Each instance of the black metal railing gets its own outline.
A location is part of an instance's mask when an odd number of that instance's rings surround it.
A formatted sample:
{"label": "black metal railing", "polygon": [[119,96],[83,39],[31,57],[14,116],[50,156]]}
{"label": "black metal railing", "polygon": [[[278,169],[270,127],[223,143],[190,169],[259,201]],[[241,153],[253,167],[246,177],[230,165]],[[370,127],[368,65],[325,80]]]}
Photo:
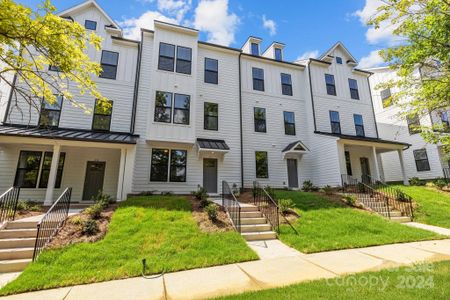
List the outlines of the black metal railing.
{"label": "black metal railing", "polygon": [[0,224],[4,222],[14,220],[17,208],[18,199],[19,199],[20,188],[18,187],[11,187],[5,192],[1,195],[0,196]]}
{"label": "black metal railing", "polygon": [[59,230],[63,225],[68,215],[70,205],[72,188],[68,186],[60,196],[53,204],[46,213],[42,219],[38,222],[37,227],[37,232],[33,256],[33,261],[35,261],[41,252],[44,248],[51,240],[55,236]]}
{"label": "black metal railing", "polygon": [[232,221],[234,227],[236,231],[241,232],[241,205],[236,198],[232,190],[229,185],[226,181],[222,181],[222,205],[225,209],[229,216]]}
{"label": "black metal railing", "polygon": [[350,175],[345,174],[341,174],[341,176],[342,190],[345,192],[352,193],[356,193],[358,190],[358,183],[359,183],[358,179],[355,178]]}
{"label": "black metal railing", "polygon": [[359,186],[360,191],[358,199],[361,202],[367,207],[368,207],[380,214],[381,214],[390,219],[391,217],[391,209],[389,199],[387,196],[379,192],[368,184],[361,182]]}
{"label": "black metal railing", "polygon": [[444,179],[445,178],[449,183],[450,181],[450,168],[443,168]]}
{"label": "black metal railing", "polygon": [[266,190],[265,188],[261,187],[257,181],[253,181],[253,195],[254,205],[258,207],[259,211],[260,211],[270,224],[273,230],[279,232],[279,209],[277,203],[273,198]]}

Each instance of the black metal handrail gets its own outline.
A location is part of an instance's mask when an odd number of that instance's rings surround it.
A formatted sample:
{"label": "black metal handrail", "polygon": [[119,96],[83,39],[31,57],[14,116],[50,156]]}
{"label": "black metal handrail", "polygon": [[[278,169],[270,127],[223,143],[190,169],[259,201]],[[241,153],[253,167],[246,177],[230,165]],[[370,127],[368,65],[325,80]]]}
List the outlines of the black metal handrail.
{"label": "black metal handrail", "polygon": [[241,205],[236,198],[228,183],[226,181],[222,181],[222,205],[225,209],[229,216],[232,221],[234,227],[236,231],[241,232]]}
{"label": "black metal handrail", "polygon": [[359,183],[358,179],[355,178],[350,175],[345,174],[341,174],[341,178],[342,188],[344,192],[357,192],[358,184]]}
{"label": "black metal handrail", "polygon": [[41,252],[44,248],[51,240],[57,233],[64,223],[67,217],[70,206],[72,188],[68,186],[60,196],[53,204],[46,213],[42,219],[38,222],[37,227],[37,232],[33,256],[33,261],[35,261]]}
{"label": "black metal handrail", "polygon": [[20,187],[11,187],[5,192],[1,195],[0,196],[0,224],[4,222],[14,220],[15,218],[20,191]]}
{"label": "black metal handrail", "polygon": [[253,193],[254,205],[258,207],[259,211],[263,214],[271,225],[273,230],[279,232],[279,208],[276,202],[268,192],[262,187],[260,185],[257,181],[253,181]]}
{"label": "black metal handrail", "polygon": [[[386,214],[389,219],[391,218],[391,210],[389,198],[385,195],[379,192],[371,186],[363,182],[359,182],[359,192],[362,194],[367,195],[367,198],[363,196],[358,198],[363,204],[369,207],[379,213]],[[380,206],[377,204],[384,204],[384,206]]]}

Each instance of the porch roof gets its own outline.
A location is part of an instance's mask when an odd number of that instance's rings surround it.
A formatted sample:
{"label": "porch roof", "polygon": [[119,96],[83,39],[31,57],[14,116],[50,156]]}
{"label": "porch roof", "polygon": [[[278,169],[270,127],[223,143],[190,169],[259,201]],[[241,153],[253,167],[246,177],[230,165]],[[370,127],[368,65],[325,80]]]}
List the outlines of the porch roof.
{"label": "porch roof", "polygon": [[297,141],[295,141],[287,145],[282,151],[283,152],[296,151],[309,152],[309,149],[299,140]]}
{"label": "porch roof", "polygon": [[350,140],[361,141],[371,142],[378,143],[400,145],[409,147],[412,145],[407,143],[396,141],[387,140],[378,138],[368,137],[364,137],[349,135],[341,134],[329,133],[325,132],[315,131],[316,134],[332,136],[338,138]]}
{"label": "porch roof", "polygon": [[60,140],[68,140],[83,141],[96,142],[109,143],[132,144],[136,144],[137,139],[139,136],[128,133],[116,132],[97,132],[79,129],[49,128],[42,128],[34,126],[6,125],[0,125],[0,136],[16,136],[21,137],[46,138]]}
{"label": "porch roof", "polygon": [[227,151],[231,149],[229,147],[224,140],[206,139],[201,138],[197,138],[197,143],[200,149],[211,150]]}

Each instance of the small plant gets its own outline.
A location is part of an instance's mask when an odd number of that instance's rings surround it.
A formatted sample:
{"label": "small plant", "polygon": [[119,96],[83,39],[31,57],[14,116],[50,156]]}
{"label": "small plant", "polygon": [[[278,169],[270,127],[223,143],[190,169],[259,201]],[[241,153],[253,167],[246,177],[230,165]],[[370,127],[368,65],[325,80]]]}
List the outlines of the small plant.
{"label": "small plant", "polygon": [[266,186],[264,187],[266,188],[264,188],[271,198],[275,200],[275,190],[271,187],[268,185]]}
{"label": "small plant", "polygon": [[447,180],[443,178],[438,178],[433,181],[434,186],[438,188],[440,190],[441,190],[448,185]]}
{"label": "small plant", "polygon": [[27,202],[23,200],[19,200],[16,207],[17,211],[24,211],[28,210],[28,204]]}
{"label": "small plant", "polygon": [[323,187],[323,192],[327,195],[331,195],[333,194],[333,190],[331,186],[327,185]]}
{"label": "small plant", "polygon": [[82,233],[85,235],[91,236],[97,234],[99,231],[98,225],[97,225],[96,221],[92,219],[87,219],[89,220],[84,221],[82,225]]}
{"label": "small plant", "polygon": [[399,191],[397,194],[396,200],[403,202],[407,202],[409,200],[408,196],[404,193],[405,192]]}
{"label": "small plant", "polygon": [[288,213],[291,209],[295,208],[295,203],[291,200],[293,199],[280,199],[278,202],[279,209],[282,214],[284,215]]}
{"label": "small plant", "polygon": [[356,196],[352,195],[345,195],[347,196],[343,196],[344,201],[349,205],[351,206],[355,206],[356,204]]}
{"label": "small plant", "polygon": [[83,222],[81,218],[81,216],[77,215],[75,216],[74,216],[70,219],[70,223],[76,226],[80,226],[84,223]]}
{"label": "small plant", "polygon": [[111,195],[105,194],[100,190],[97,195],[92,198],[97,205],[97,203],[103,207],[101,208],[105,208],[110,204],[112,204],[116,202],[117,201],[110,196]]}
{"label": "small plant", "polygon": [[164,196],[172,196],[173,194],[173,192],[169,191],[164,191],[166,192],[161,192],[161,195]]}
{"label": "small plant", "polygon": [[212,203],[210,203],[204,208],[204,212],[206,212],[208,216],[209,219],[214,222],[215,221],[217,220],[218,210],[218,206],[216,204]]}
{"label": "small plant", "polygon": [[206,189],[199,185],[198,186],[197,191],[192,191],[191,193],[193,196],[194,197],[198,200],[202,200],[203,197],[207,197],[207,193]]}
{"label": "small plant", "polygon": [[19,200],[17,203],[17,211],[40,211],[41,209],[41,205],[35,202],[22,200]]}
{"label": "small plant", "polygon": [[313,181],[307,180],[303,182],[302,190],[306,192],[310,192],[317,191],[320,189],[311,182]]}
{"label": "small plant", "polygon": [[89,207],[84,210],[85,213],[88,214],[91,219],[98,219],[101,217],[101,213],[103,210],[103,204],[100,202],[97,203]]}
{"label": "small plant", "polygon": [[357,184],[357,188],[358,192],[363,193],[365,193],[366,189],[366,186],[362,183],[361,182]]}
{"label": "small plant", "polygon": [[424,186],[425,184],[425,182],[421,180],[417,177],[413,177],[409,179],[409,184],[413,186]]}
{"label": "small plant", "polygon": [[204,208],[208,206],[211,202],[208,199],[207,195],[205,195],[207,194],[203,195],[201,200],[200,201],[200,207]]}

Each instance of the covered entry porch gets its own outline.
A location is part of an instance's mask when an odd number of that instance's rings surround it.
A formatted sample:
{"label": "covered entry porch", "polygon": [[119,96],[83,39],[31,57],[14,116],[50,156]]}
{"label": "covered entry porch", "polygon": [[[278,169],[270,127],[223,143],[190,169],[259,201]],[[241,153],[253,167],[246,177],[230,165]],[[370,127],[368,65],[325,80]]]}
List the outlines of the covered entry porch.
{"label": "covered entry porch", "polygon": [[72,187],[72,202],[78,202],[90,199],[100,191],[118,200],[125,200],[128,193],[131,193],[131,183],[134,161],[136,136],[124,133],[98,133],[87,131],[55,129],[23,128],[8,126],[0,126],[0,163],[2,171],[0,175],[0,193],[12,186],[21,186],[20,199],[42,202],[46,205],[53,203],[66,187]]}

